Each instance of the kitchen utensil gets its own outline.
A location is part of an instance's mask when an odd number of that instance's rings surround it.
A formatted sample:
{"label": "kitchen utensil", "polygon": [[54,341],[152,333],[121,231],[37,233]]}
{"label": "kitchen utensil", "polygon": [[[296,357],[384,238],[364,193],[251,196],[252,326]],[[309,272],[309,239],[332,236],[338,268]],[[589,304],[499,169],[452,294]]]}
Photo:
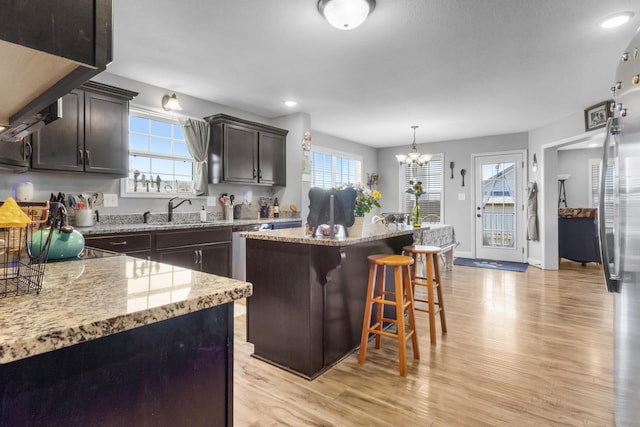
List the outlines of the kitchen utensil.
{"label": "kitchen utensil", "polygon": [[223,207],[225,204],[225,200],[224,195],[221,195],[218,199],[218,200]]}
{"label": "kitchen utensil", "polygon": [[464,180],[464,178],[466,174],[466,169],[461,169],[460,174],[461,172],[462,180],[462,187],[466,186],[465,185]]}
{"label": "kitchen utensil", "polygon": [[235,198],[235,197],[232,193],[230,196],[230,204],[233,205]]}

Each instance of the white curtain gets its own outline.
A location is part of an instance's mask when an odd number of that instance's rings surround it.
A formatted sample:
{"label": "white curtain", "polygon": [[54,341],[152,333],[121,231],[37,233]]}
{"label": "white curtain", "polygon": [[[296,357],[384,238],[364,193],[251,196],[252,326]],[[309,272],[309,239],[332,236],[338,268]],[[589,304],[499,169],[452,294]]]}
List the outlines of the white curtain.
{"label": "white curtain", "polygon": [[207,195],[208,185],[208,151],[210,140],[210,126],[208,122],[191,119],[185,119],[180,121],[181,126],[184,134],[188,150],[195,160],[194,167],[194,190],[196,195]]}

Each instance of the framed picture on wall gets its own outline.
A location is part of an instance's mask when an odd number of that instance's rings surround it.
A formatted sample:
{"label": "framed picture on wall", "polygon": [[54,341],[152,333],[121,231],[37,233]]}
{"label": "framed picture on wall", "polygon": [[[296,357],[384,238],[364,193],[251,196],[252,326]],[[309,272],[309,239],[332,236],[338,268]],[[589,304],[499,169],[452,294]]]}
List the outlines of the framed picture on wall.
{"label": "framed picture on wall", "polygon": [[605,101],[594,105],[585,110],[584,109],[585,121],[585,130],[588,131],[604,127],[606,124],[607,120],[611,115],[610,107],[612,103],[611,101]]}

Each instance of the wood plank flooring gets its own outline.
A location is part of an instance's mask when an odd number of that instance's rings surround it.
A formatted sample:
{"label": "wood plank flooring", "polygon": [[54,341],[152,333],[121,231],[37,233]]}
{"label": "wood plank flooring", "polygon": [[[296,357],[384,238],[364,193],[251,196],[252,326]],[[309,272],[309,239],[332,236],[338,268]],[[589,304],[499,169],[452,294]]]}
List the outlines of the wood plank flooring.
{"label": "wood plank flooring", "polygon": [[613,296],[607,293],[597,266],[563,261],[560,271],[545,271],[530,266],[526,273],[509,272],[458,266],[452,272],[441,272],[448,330],[443,336],[437,321],[437,345],[430,346],[427,313],[416,312],[421,358],[415,361],[408,347],[408,377],[399,377],[395,340],[384,340],[380,352],[370,343],[366,364],[358,366],[357,351],[314,381],[308,381],[251,357],[252,345],[246,342],[244,315],[237,315],[235,325],[234,406],[235,426],[582,426],[613,426],[613,386],[611,374],[613,351]]}

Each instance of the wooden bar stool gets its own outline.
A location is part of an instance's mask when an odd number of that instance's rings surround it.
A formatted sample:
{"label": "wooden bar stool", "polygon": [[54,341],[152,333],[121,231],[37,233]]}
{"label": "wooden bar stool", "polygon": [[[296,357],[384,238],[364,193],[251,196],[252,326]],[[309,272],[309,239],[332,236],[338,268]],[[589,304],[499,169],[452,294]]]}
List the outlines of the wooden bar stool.
{"label": "wooden bar stool", "polygon": [[[441,327],[443,333],[447,333],[444,305],[442,294],[440,277],[439,273],[438,256],[441,250],[438,246],[413,245],[403,247],[403,253],[410,256],[414,261],[414,266],[411,272],[411,281],[414,294],[414,301],[419,302],[426,303],[428,308],[415,307],[415,310],[426,312],[428,313],[430,336],[430,341],[432,345],[436,345],[435,317],[436,313],[440,314]],[[426,268],[426,277],[417,275],[418,256],[424,255],[424,261]],[[427,290],[427,299],[419,298],[415,297],[415,286],[424,286]],[[437,302],[434,298],[434,289],[437,294]]]}
{"label": "wooden bar stool", "polygon": [[[379,349],[381,345],[381,335],[397,339],[400,365],[400,375],[406,377],[407,373],[406,360],[406,341],[411,338],[414,359],[419,359],[419,349],[415,325],[413,296],[409,266],[414,263],[413,258],[407,256],[389,254],[391,255],[374,255],[368,256],[370,267],[367,294],[358,362],[361,366],[365,362],[369,332],[376,335],[375,348]],[[394,291],[386,291],[385,286],[385,267],[391,267],[394,271]],[[384,305],[395,306],[396,319],[392,319],[384,317]],[[397,324],[396,333],[386,331],[382,328],[385,322]],[[377,304],[375,322],[371,324],[373,304]],[[409,319],[405,322],[405,310]]]}

